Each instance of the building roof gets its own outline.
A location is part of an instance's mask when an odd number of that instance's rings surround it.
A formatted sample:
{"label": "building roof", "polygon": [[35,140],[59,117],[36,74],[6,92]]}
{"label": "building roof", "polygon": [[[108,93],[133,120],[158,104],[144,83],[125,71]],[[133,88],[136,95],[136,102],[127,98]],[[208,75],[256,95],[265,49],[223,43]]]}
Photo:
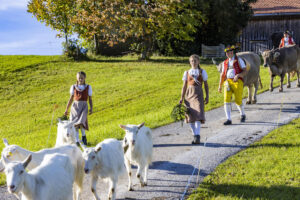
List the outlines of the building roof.
{"label": "building roof", "polygon": [[300,15],[300,0],[258,0],[257,2],[252,5],[253,10],[254,12],[254,16],[274,15]]}

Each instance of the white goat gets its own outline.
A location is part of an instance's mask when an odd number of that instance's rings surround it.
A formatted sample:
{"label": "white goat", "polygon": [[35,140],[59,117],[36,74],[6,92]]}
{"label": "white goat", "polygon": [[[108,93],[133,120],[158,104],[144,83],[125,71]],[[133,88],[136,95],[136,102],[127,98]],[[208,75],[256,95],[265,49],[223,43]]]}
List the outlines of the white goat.
{"label": "white goat", "polygon": [[138,166],[137,173],[137,178],[139,178],[142,187],[147,185],[147,175],[149,166],[152,161],[152,157],[153,145],[151,129],[144,126],[144,123],[138,125],[120,125],[121,128],[125,130],[126,134],[123,140],[123,146],[125,154],[125,163],[129,178],[128,190],[131,191],[133,190],[132,186],[131,177],[131,164],[134,164]]}
{"label": "white goat", "polygon": [[57,135],[55,147],[61,146],[69,144],[76,144],[76,131],[74,125],[74,123],[67,120],[63,120],[62,122],[59,118],[59,121],[57,125]]}
{"label": "white goat", "polygon": [[[75,145],[67,145],[59,147],[44,149],[36,152],[32,152],[20,147],[21,146],[15,145],[9,145],[8,141],[6,139],[2,139],[6,147],[3,149],[2,153],[2,157],[6,158],[7,160],[14,161],[20,161],[24,160],[27,156],[31,154],[32,156],[32,160],[29,164],[27,168],[30,170],[34,168],[35,168],[41,164],[45,156],[51,154],[58,153],[66,155],[71,159],[72,164],[75,171],[74,172],[74,184],[75,184],[73,196],[74,200],[79,200],[81,191],[82,191],[83,182],[84,174],[84,161],[83,159],[81,150]],[[1,164],[0,167],[1,169]]]}
{"label": "white goat", "polygon": [[10,162],[4,157],[2,157],[2,161],[4,165],[4,171],[6,175],[6,179],[8,191],[13,194],[22,194],[22,199],[27,200],[72,200],[72,185],[74,177],[74,169],[70,160],[68,156],[61,154],[54,154],[46,155],[44,159],[40,165],[36,168],[27,173],[25,169],[26,169],[32,158],[31,154],[22,162],[16,161]]}
{"label": "white goat", "polygon": [[84,150],[83,153],[83,157],[85,160],[85,165],[84,170],[86,174],[91,172],[92,180],[91,189],[96,200],[100,200],[100,199],[96,192],[96,185],[98,177],[108,179],[110,185],[108,197],[113,200],[116,198],[116,186],[118,181],[118,177],[124,172],[125,172],[124,157],[123,149],[120,141],[113,139],[105,139],[104,141],[96,145],[96,147],[86,148],[83,144],[82,146]]}

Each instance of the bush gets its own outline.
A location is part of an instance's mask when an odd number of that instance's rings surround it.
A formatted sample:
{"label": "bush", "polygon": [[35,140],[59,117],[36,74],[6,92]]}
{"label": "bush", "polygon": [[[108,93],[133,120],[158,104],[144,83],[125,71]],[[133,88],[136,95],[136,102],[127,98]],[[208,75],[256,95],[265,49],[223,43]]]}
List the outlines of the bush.
{"label": "bush", "polygon": [[83,60],[87,59],[87,51],[89,51],[85,48],[83,48],[78,39],[69,39],[68,42],[69,43],[63,42],[63,54],[69,58],[73,58],[75,60]]}

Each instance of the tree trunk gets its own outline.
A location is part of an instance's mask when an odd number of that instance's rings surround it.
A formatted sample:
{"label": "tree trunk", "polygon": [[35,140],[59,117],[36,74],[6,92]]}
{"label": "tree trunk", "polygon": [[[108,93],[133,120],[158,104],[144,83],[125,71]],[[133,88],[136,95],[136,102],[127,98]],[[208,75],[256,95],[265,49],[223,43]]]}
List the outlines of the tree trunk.
{"label": "tree trunk", "polygon": [[95,33],[94,38],[94,42],[95,54],[98,55],[99,53],[99,44],[97,35]]}

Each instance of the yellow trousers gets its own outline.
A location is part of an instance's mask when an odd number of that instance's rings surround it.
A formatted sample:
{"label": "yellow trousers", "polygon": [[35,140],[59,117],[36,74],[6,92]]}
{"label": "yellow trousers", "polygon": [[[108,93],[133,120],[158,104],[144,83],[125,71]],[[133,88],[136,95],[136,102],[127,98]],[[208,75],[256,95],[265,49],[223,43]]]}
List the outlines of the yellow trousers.
{"label": "yellow trousers", "polygon": [[241,105],[242,105],[243,87],[243,81],[239,79],[238,80],[237,82],[234,82],[233,79],[227,79],[224,83],[224,101],[225,103],[229,103],[231,102],[232,94],[233,93],[235,97],[235,103],[240,106]]}

